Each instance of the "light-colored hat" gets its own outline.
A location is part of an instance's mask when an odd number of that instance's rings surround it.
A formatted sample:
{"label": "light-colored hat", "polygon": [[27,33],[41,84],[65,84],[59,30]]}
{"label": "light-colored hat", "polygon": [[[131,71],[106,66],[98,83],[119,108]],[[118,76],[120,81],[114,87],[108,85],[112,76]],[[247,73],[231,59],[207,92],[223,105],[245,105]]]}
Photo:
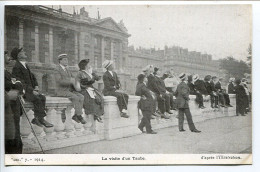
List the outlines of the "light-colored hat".
{"label": "light-colored hat", "polygon": [[235,78],[231,78],[230,77],[229,82],[234,82],[235,80]]}
{"label": "light-colored hat", "polygon": [[146,67],[141,70],[144,72],[145,72],[149,70],[151,68],[153,68],[153,65],[147,65]]}
{"label": "light-colored hat", "polygon": [[114,63],[112,60],[105,60],[102,65],[104,69],[105,67],[106,69]]}
{"label": "light-colored hat", "polygon": [[66,57],[67,59],[67,54],[62,54],[58,55],[58,60],[62,60],[61,59]]}
{"label": "light-colored hat", "polygon": [[184,73],[182,73],[179,75],[179,79],[183,80],[186,76],[186,74]]}
{"label": "light-colored hat", "polygon": [[194,82],[198,80],[199,79],[199,75],[197,74],[196,73],[193,77],[193,80]]}

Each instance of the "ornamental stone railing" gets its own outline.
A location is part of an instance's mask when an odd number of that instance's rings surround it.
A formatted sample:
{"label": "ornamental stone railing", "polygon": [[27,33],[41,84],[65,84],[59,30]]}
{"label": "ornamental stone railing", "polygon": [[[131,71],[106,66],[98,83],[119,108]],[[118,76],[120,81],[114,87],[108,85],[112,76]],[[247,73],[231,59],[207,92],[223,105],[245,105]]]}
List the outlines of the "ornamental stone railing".
{"label": "ornamental stone railing", "polygon": [[[105,113],[103,117],[103,123],[96,122],[92,123],[90,117],[84,114],[84,109],[83,112],[83,117],[88,122],[84,125],[77,123],[71,119],[74,114],[74,109],[70,100],[66,98],[58,97],[47,97],[46,101],[47,113],[46,120],[54,124],[54,127],[48,128],[42,128],[32,124],[33,127],[38,139],[44,150],[49,150],[97,141],[104,140],[111,140],[141,134],[140,130],[137,128],[142,116],[140,111],[138,116],[137,102],[141,99],[137,96],[129,96],[128,110],[129,118],[122,118],[120,115],[115,97],[109,96],[104,96],[104,107]],[[209,96],[203,98],[206,109],[199,109],[195,101],[195,96],[190,95],[190,108],[194,122],[199,122],[210,119],[227,116],[232,116],[236,115],[236,108],[235,95],[230,95],[231,103],[234,107],[213,109],[210,106]],[[23,153],[33,153],[41,151],[36,139],[32,132],[30,125],[25,115],[23,113],[20,123],[21,134],[24,146]],[[151,120],[152,128],[157,129],[175,126],[178,125],[178,120],[176,117],[178,112],[176,111],[167,120],[158,118]],[[33,119],[33,104],[26,102],[24,106],[30,121]],[[66,119],[64,123],[62,120],[61,113],[65,108]]]}

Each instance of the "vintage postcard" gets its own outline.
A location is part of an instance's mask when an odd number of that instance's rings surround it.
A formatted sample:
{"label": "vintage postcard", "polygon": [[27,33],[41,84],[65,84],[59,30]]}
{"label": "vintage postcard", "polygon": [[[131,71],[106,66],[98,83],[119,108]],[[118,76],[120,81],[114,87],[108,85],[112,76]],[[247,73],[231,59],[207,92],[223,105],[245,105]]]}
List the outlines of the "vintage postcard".
{"label": "vintage postcard", "polygon": [[252,4],[182,4],[160,5],[153,4],[145,5],[101,5],[13,5],[4,5],[4,50],[0,56],[4,56],[4,103],[3,113],[4,127],[5,165],[153,165],[196,164],[252,164],[252,93],[251,89],[252,31]]}

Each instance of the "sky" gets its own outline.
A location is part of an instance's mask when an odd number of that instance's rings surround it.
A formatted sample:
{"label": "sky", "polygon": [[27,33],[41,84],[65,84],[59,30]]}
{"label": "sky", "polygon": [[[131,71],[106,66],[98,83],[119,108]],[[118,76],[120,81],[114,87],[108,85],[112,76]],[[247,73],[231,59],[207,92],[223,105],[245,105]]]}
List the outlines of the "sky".
{"label": "sky", "polygon": [[[129,40],[129,45],[139,47],[163,49],[165,45],[170,46],[179,46],[190,49],[188,51],[198,51],[204,53],[212,54],[213,59],[217,59],[224,58],[228,56],[232,56],[239,60],[246,60],[248,47],[252,40],[252,10],[250,5],[153,5],[149,6],[141,5],[122,5],[118,6],[104,5],[102,6],[84,6],[90,17],[97,18],[97,11],[99,10],[101,18],[112,17],[117,23],[122,19],[130,35]],[[62,5],[62,10],[71,13],[73,12],[73,6]],[[74,6],[77,12],[82,6]],[[59,6],[53,6],[56,10]]]}

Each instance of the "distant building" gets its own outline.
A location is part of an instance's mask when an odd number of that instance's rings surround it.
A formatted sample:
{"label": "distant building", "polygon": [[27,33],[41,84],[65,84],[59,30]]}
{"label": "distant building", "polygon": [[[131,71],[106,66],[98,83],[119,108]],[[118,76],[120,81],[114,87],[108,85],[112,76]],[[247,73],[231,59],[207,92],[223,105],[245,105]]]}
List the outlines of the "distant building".
{"label": "distant building", "polygon": [[[128,38],[130,36],[122,20],[117,24],[111,17],[101,19],[99,14],[97,19],[89,17],[88,13],[83,6],[80,10],[79,14],[74,13],[70,14],[62,11],[62,9],[57,10],[43,6],[6,6],[5,11],[5,50],[11,51],[13,47],[24,47],[29,59],[29,63],[39,82],[40,89],[47,94],[54,94],[56,86],[55,75],[55,69],[58,62],[56,59],[59,54],[63,53],[67,53],[69,57],[69,67],[73,70],[75,75],[78,69],[77,64],[82,59],[89,58],[94,68],[101,75],[103,74],[102,63],[105,59],[110,59],[115,61],[117,71],[119,75],[123,89],[127,90],[129,93],[133,94],[135,89],[137,75],[141,73],[142,68],[148,64],[152,64],[162,69],[163,72],[172,69],[177,73],[186,72],[192,74],[198,73],[203,78],[206,74],[219,75],[219,65],[214,62],[211,55],[204,54],[179,47],[165,47],[164,50],[149,49],[128,47]],[[103,88],[103,84],[101,80],[96,85],[101,91]]]}

